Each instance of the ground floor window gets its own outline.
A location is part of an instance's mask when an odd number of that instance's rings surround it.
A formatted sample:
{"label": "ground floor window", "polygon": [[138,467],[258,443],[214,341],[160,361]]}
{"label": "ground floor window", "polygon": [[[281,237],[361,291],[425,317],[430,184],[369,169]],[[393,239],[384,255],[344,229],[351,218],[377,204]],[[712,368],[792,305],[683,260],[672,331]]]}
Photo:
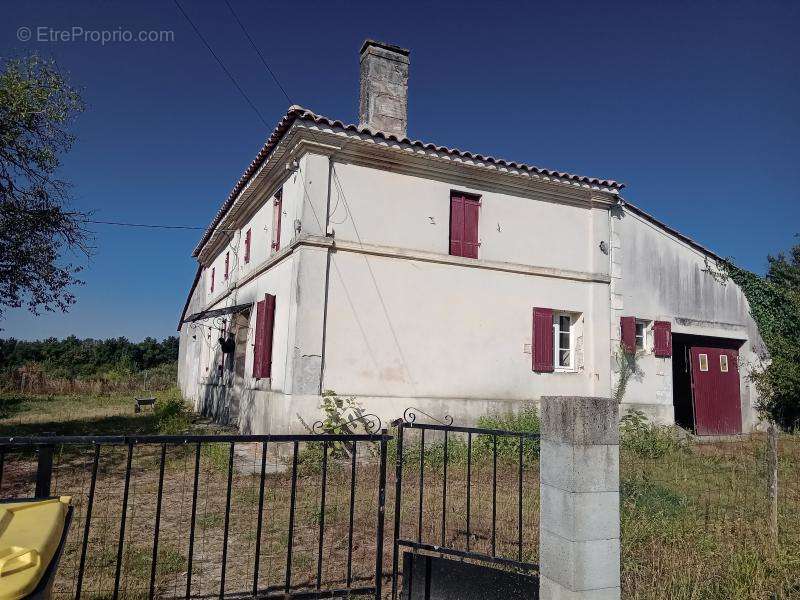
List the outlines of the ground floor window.
{"label": "ground floor window", "polygon": [[636,349],[641,350],[645,349],[646,343],[646,326],[645,322],[641,321],[636,321],[635,326],[635,345]]}
{"label": "ground floor window", "polygon": [[565,313],[555,312],[553,317],[554,339],[554,363],[556,370],[574,370],[574,342],[573,338],[574,316],[569,313]]}

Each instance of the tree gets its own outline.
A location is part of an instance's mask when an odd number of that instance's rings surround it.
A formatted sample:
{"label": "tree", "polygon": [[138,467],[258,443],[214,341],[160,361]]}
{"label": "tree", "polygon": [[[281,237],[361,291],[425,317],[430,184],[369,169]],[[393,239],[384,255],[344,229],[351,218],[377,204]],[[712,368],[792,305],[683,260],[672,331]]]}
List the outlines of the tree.
{"label": "tree", "polygon": [[60,72],[54,62],[33,57],[5,59],[0,72],[0,320],[8,308],[26,307],[36,315],[41,310],[66,312],[75,299],[69,288],[82,282],[76,277],[82,268],[64,260],[65,254],[89,256],[91,237],[82,225],[87,215],[69,210],[70,184],[56,176],[63,154],[71,149],[75,137],[68,129],[75,116],[84,109],[81,96]]}
{"label": "tree", "polygon": [[777,257],[768,256],[769,267],[766,277],[761,277],[727,262],[721,265],[725,274],[741,288],[749,303],[751,314],[757,325],[767,350],[762,366],[751,371],[750,375],[759,393],[760,400],[759,409],[765,417],[786,429],[800,429],[800,246],[796,245],[789,251],[789,257],[780,252]]}
{"label": "tree", "polygon": [[792,291],[796,294],[800,294],[800,244],[795,244],[789,251],[788,256],[781,252],[776,256],[768,255],[768,269],[766,279],[772,283],[786,288]]}

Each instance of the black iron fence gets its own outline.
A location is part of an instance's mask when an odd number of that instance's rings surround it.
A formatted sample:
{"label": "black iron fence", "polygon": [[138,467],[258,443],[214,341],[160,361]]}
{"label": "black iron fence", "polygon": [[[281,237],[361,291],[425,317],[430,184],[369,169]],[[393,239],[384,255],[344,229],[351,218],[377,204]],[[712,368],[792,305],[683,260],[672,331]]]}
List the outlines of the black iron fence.
{"label": "black iron fence", "polygon": [[[204,598],[208,597],[307,598],[363,596],[396,597],[401,577],[399,559],[403,550],[531,573],[538,569],[539,434],[456,426],[450,419],[422,424],[411,409],[395,425],[395,437],[384,429],[372,434],[378,419],[362,434],[171,436],[117,436],[0,438],[0,498],[71,496],[74,516],[53,593],[56,598]],[[386,510],[394,515],[392,535],[384,535]]]}
{"label": "black iron fence", "polygon": [[396,597],[401,576],[399,563],[401,548],[408,548],[415,552],[423,551],[528,572],[537,572],[539,493],[539,434],[480,428],[454,426],[450,417],[441,422],[427,415],[434,423],[417,423],[415,409],[408,409],[402,417],[391,424],[397,428],[394,521],[392,563],[392,598]]}
{"label": "black iron fence", "polygon": [[0,438],[0,496],[17,498],[71,495],[75,514],[54,588],[54,596],[67,598],[170,597],[332,597],[382,594],[387,445],[391,438],[384,430],[377,434],[350,435],[178,436],[123,436]]}

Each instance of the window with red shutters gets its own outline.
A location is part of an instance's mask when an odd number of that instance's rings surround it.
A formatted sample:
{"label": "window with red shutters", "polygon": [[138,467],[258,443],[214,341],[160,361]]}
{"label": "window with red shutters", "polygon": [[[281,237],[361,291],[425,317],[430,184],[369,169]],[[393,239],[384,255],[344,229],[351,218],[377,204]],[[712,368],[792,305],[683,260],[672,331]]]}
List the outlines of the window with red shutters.
{"label": "window with red shutters", "polygon": [[268,378],[271,377],[271,373],[273,346],[274,320],[275,316],[276,297],[267,293],[265,296],[265,323],[263,343],[262,362],[262,377]]}
{"label": "window with red shutters", "polygon": [[628,316],[628,317],[620,317],[621,340],[621,344],[625,352],[633,354],[636,350],[636,322],[635,317]]}
{"label": "window with red shutters", "polygon": [[479,245],[478,230],[480,197],[456,191],[451,191],[450,220],[450,255],[472,258],[478,258],[478,249]]}
{"label": "window with red shutters", "polygon": [[271,373],[274,323],[275,313],[276,299],[274,295],[266,294],[264,300],[257,303],[256,312],[256,325],[254,347],[253,378],[271,378]]}
{"label": "window with red shutters", "polygon": [[229,276],[230,257],[230,253],[226,252],[225,260],[224,279],[227,280]]}
{"label": "window with red shutters", "polygon": [[274,203],[273,226],[273,234],[272,247],[273,251],[278,251],[280,248],[281,220],[282,212],[282,189],[279,189],[275,196]]}
{"label": "window with red shutters", "polygon": [[672,357],[671,327],[671,323],[666,321],[655,321],[653,325],[653,343],[655,356],[660,357]]}
{"label": "window with red shutters", "polygon": [[244,251],[244,264],[248,264],[250,260],[251,240],[251,229],[248,229],[245,236]]}
{"label": "window with red shutters", "polygon": [[553,310],[548,308],[533,308],[532,355],[533,371],[540,372],[554,372],[554,343]]}
{"label": "window with red shutters", "polygon": [[262,365],[263,343],[265,322],[265,312],[266,302],[263,300],[256,303],[256,323],[254,340],[253,378],[262,378]]}
{"label": "window with red shutters", "polygon": [[214,292],[215,282],[215,267],[212,267],[211,273],[210,292],[212,293]]}

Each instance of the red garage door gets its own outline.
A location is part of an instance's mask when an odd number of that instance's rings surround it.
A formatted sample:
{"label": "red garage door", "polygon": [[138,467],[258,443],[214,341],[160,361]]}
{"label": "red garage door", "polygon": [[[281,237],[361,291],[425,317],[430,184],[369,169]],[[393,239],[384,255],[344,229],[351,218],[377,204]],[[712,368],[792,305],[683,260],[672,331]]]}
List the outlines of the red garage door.
{"label": "red garage door", "polygon": [[741,433],[741,413],[738,362],[738,351],[734,350],[703,347],[692,347],[690,351],[692,383],[696,434],[701,435],[725,435]]}

